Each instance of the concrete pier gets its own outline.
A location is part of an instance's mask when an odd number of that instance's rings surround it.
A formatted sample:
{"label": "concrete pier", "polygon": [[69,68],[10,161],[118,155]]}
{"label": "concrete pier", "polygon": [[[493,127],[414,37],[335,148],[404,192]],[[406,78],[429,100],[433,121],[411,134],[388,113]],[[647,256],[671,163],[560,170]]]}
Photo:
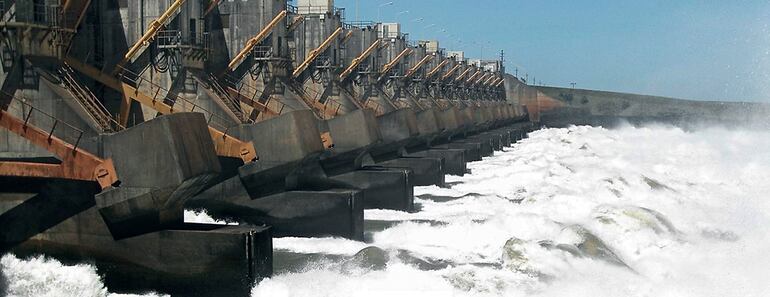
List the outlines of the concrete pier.
{"label": "concrete pier", "polygon": [[[468,174],[468,163],[479,160],[523,137],[529,126],[515,123],[539,121],[538,95],[516,78],[506,77],[503,60],[471,60],[449,56],[437,41],[413,41],[395,24],[346,23],[343,10],[314,1],[298,0],[295,7],[285,1],[214,1],[208,6],[195,1],[70,1],[63,7],[43,1],[40,7],[6,1],[1,11],[14,11],[3,24],[3,72],[0,76],[0,110],[23,120],[0,122],[0,249],[24,256],[42,253],[62,260],[94,263],[112,293],[154,291],[180,296],[247,296],[255,281],[272,274],[272,237],[335,237],[364,240],[364,209],[415,211],[414,186],[445,186],[445,176]],[[213,217],[240,225],[185,224],[184,209],[204,210]],[[92,160],[113,164],[117,182],[101,183],[106,174],[69,155],[92,153]],[[37,14],[37,8],[62,12],[68,18]],[[32,126],[43,132],[36,138],[23,132]],[[52,175],[50,168],[66,169]]]}

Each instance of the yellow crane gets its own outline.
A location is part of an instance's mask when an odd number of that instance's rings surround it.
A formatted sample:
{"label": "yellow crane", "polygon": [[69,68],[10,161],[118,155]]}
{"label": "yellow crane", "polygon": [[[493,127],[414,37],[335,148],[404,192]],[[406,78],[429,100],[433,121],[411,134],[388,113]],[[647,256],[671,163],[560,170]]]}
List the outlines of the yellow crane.
{"label": "yellow crane", "polygon": [[447,59],[445,59],[438,65],[433,69],[426,74],[425,78],[426,80],[431,78],[432,77],[442,69],[449,61],[448,57]]}
{"label": "yellow crane", "polygon": [[466,83],[470,83],[474,81],[482,72],[481,70],[478,70],[471,76],[467,79]]}
{"label": "yellow crane", "polygon": [[473,68],[471,67],[467,67],[455,80],[455,81],[459,81],[463,79]]}
{"label": "yellow crane", "polygon": [[422,59],[414,66],[408,70],[405,76],[405,79],[411,78],[415,73],[427,63],[435,57],[432,55],[427,55]]}
{"label": "yellow crane", "polygon": [[339,76],[340,81],[345,80],[355,69],[357,67],[377,49],[382,43],[381,39],[377,39],[363,52],[357,57],[352,60],[351,65],[344,70]]}
{"label": "yellow crane", "polygon": [[288,13],[285,9],[279,13],[257,34],[248,41],[244,47],[232,60],[228,65],[228,69],[231,71],[235,70],[250,53],[252,49],[264,40],[273,30],[279,23],[285,19]]}
{"label": "yellow crane", "polygon": [[140,55],[149,45],[162,28],[165,26],[175,17],[186,0],[176,0],[168,7],[164,13],[155,20],[151,22],[143,36],[137,40],[124,56],[122,60],[117,65],[114,73],[119,72],[125,64],[131,61]]}
{"label": "yellow crane", "polygon": [[462,65],[458,63],[446,73],[441,77],[441,80],[446,80],[452,76],[461,66]]}
{"label": "yellow crane", "polygon": [[293,78],[296,78],[306,70],[314,60],[330,46],[334,40],[336,38],[340,35],[344,28],[339,27],[325,40],[319,46],[319,47],[311,51],[306,58],[294,71],[292,75]]}
{"label": "yellow crane", "polygon": [[414,51],[410,48],[406,48],[398,54],[393,60],[383,66],[383,68],[380,72],[380,76],[377,80],[382,80],[387,74],[387,73],[395,67],[401,60],[412,53]]}

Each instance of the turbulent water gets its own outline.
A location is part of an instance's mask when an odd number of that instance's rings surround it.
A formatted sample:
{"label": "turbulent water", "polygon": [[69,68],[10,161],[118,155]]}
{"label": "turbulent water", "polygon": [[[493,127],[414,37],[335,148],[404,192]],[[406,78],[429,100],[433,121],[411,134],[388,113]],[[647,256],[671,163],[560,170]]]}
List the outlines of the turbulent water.
{"label": "turbulent water", "polygon": [[[253,296],[688,296],[766,296],[770,286],[770,236],[767,231],[770,223],[770,132],[702,129],[690,133],[671,127],[657,126],[642,128],[625,127],[613,130],[588,127],[539,130],[515,145],[482,161],[468,164],[473,173],[462,177],[448,177],[448,188],[424,187],[414,189],[419,212],[412,213],[378,210],[366,211],[368,233],[366,243],[333,238],[317,239],[286,238],[274,240],[276,259],[303,259],[292,265],[276,263],[276,275],[255,285]],[[91,265],[65,266],[46,259],[19,260],[8,254],[1,261],[11,296],[109,296]]]}

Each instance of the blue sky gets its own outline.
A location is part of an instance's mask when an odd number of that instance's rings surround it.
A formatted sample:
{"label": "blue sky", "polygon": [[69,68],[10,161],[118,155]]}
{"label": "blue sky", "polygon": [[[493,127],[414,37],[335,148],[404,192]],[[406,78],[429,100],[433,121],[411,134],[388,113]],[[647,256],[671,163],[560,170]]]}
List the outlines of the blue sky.
{"label": "blue sky", "polygon": [[596,89],[705,100],[730,100],[770,102],[770,1],[647,1],[613,1],[609,0],[583,1],[548,1],[478,0],[474,1],[430,0],[337,0],[335,6],[346,8],[347,21],[354,21],[357,1],[360,21],[377,21],[378,7],[382,22],[398,21],[413,38],[440,40],[443,48],[464,50],[467,56],[489,58],[503,49],[506,53],[508,72],[513,73],[518,67],[519,73],[546,85],[567,86],[574,81],[578,88]]}

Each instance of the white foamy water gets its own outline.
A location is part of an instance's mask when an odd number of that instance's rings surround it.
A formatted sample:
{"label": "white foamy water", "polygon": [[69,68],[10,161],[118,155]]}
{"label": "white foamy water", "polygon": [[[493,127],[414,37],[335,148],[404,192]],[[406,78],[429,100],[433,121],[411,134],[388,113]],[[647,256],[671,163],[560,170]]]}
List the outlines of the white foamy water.
{"label": "white foamy water", "polygon": [[[462,177],[449,177],[450,188],[426,187],[415,189],[415,195],[451,196],[459,199],[417,199],[422,211],[415,213],[379,210],[366,211],[366,219],[396,221],[394,226],[373,234],[372,243],[359,243],[341,239],[275,239],[276,249],[305,253],[326,253],[350,256],[366,246],[379,246],[391,255],[386,268],[379,270],[346,270],[333,263],[311,263],[302,272],[279,274],[256,285],[252,296],[670,296],[766,296],[770,290],[770,259],[764,255],[770,250],[770,149],[770,132],[705,129],[690,133],[674,128],[658,126],[645,128],[626,127],[615,130],[587,127],[542,130],[532,133],[529,138],[483,161],[469,164],[473,174]],[[439,265],[420,268],[413,259]],[[396,255],[409,254],[407,259]]]}
{"label": "white foamy water", "polygon": [[[514,146],[478,162],[467,164],[474,174],[447,178],[450,188],[424,187],[415,189],[415,195],[446,196],[441,199],[417,198],[421,211],[414,213],[379,210],[367,210],[366,219],[392,222],[391,226],[374,233],[368,243],[332,238],[311,239],[287,238],[274,240],[275,249],[299,253],[322,253],[348,257],[369,246],[379,247],[391,256],[383,269],[351,268],[328,260],[308,263],[300,272],[278,274],[254,287],[252,296],[694,296],[767,296],[770,289],[770,237],[767,232],[770,222],[770,132],[705,129],[690,133],[667,127],[605,129],[586,127],[539,130]],[[92,265],[69,266],[41,258],[21,260],[6,254],[0,262],[0,267],[8,280],[10,296],[111,296]],[[186,221],[214,222],[204,214],[187,213]]]}

